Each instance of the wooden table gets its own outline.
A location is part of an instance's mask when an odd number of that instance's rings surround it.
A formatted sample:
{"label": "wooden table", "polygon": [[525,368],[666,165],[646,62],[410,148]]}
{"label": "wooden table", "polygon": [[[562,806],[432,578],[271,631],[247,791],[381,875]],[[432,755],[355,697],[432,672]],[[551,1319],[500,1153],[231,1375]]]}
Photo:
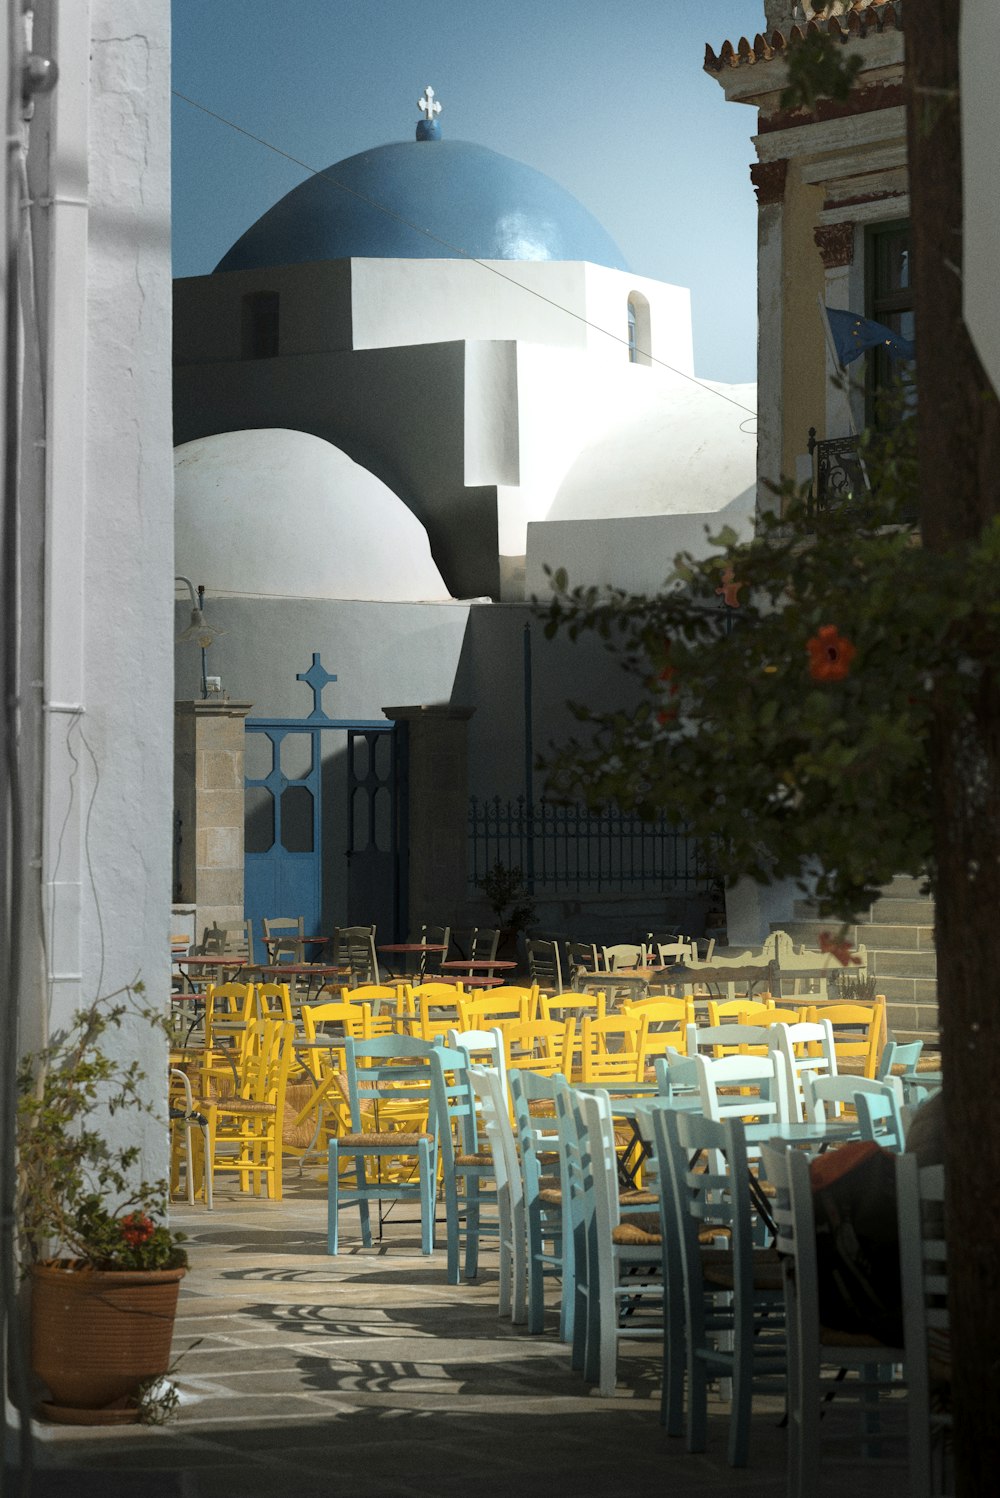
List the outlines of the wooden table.
{"label": "wooden table", "polygon": [[482,970],[492,976],[494,970],[509,971],[517,968],[517,962],[512,960],[490,959],[470,959],[458,958],[441,963],[442,971],[459,970],[470,975],[474,974],[478,970]]}
{"label": "wooden table", "polygon": [[306,947],[315,946],[324,947],[330,942],[331,938],[327,936],[299,936],[295,934],[277,934],[273,936],[261,938],[266,949],[269,963],[276,964],[275,950],[280,947],[295,947],[303,951]]}
{"label": "wooden table", "polygon": [[[393,943],[379,945],[377,949],[379,954],[386,954],[397,955],[405,958],[411,956],[421,956],[425,957],[431,954],[447,954],[448,945],[422,942],[413,943]],[[417,976],[418,971],[423,977],[424,969],[419,962],[414,963],[412,976]],[[407,965],[404,960],[404,971]],[[401,976],[406,976],[405,971]]]}
{"label": "wooden table", "polygon": [[[182,957],[172,957],[172,963],[188,986],[191,993],[196,992],[194,985],[196,981],[212,981],[210,976],[213,971],[217,974],[225,974],[230,970],[230,977],[225,981],[235,981],[238,974],[246,967],[251,966],[249,957],[217,955],[194,955]],[[195,978],[185,969],[195,969]]]}
{"label": "wooden table", "polygon": [[270,981],[279,982],[283,979],[305,979],[307,999],[312,995],[314,981],[318,980],[318,987],[323,988],[331,977],[350,977],[351,969],[342,965],[302,964],[288,964],[248,965],[252,971],[267,975]]}

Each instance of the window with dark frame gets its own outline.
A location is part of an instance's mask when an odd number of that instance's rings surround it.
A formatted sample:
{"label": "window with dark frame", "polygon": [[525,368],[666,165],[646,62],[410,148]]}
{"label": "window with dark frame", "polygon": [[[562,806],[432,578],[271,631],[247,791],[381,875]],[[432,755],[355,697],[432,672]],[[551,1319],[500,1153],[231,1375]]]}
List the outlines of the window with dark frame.
{"label": "window with dark frame", "polygon": [[[911,236],[909,222],[897,221],[892,223],[870,227],[866,232],[866,301],[865,312],[867,316],[909,339],[913,340],[915,328],[911,267]],[[899,366],[883,347],[870,350],[866,363],[866,423],[877,428],[881,423],[877,395],[899,377]]]}
{"label": "window with dark frame", "polygon": [[272,291],[258,291],[245,294],[242,300],[242,358],[255,359],[276,357],[279,352],[279,293]]}

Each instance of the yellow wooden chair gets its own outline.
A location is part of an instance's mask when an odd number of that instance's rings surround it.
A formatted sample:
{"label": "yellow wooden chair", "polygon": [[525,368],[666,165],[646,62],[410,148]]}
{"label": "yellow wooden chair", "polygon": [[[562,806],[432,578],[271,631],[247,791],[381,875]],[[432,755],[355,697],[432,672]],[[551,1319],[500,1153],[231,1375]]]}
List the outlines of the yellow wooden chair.
{"label": "yellow wooden chair", "polygon": [[458,1003],[463,1029],[491,1028],[495,1025],[502,1027],[505,1022],[525,1022],[535,1017],[539,996],[538,986],[522,987],[505,985],[492,990],[485,994],[463,993],[459,996]]}
{"label": "yellow wooden chair", "polygon": [[285,983],[263,983],[254,985],[252,1011],[257,1018],[270,1018],[292,1023],[293,1017],[289,985]]}
{"label": "yellow wooden chair", "polygon": [[551,996],[542,994],[539,999],[539,1016],[546,1020],[557,1020],[562,1022],[571,1017],[576,1019],[578,1024],[586,1014],[593,1018],[603,1018],[607,1009],[606,993],[604,989],[596,989],[585,991],[568,991],[558,995]]}
{"label": "yellow wooden chair", "polygon": [[196,1109],[207,1117],[209,1158],[207,1165],[214,1178],[220,1173],[239,1173],[241,1190],[256,1193],[261,1187],[272,1200],[282,1199],[282,1150],[281,1135],[287,1082],[292,1059],[294,1027],[285,1021],[251,1019],[247,1026],[247,1038],[234,1095],[202,1097],[195,1102]]}
{"label": "yellow wooden chair", "polygon": [[658,997],[632,1000],[623,1003],[620,1011],[623,1016],[647,1019],[647,1031],[644,1058],[644,1068],[647,1072],[653,1065],[655,1057],[665,1055],[669,1048],[684,1054],[686,1050],[687,1025],[695,1022],[694,999]]}
{"label": "yellow wooden chair", "polygon": [[420,985],[407,991],[411,1002],[415,1005],[415,1016],[410,1025],[420,1038],[432,1042],[437,1039],[445,1040],[450,1029],[463,1028],[459,1005],[460,998],[464,992],[460,985],[440,982]]}
{"label": "yellow wooden chair", "polygon": [[886,1035],[885,996],[878,996],[872,1005],[853,1003],[828,1003],[808,1008],[804,1019],[814,1022],[829,1020],[833,1030],[838,1072],[875,1078]]}
{"label": "yellow wooden chair", "polygon": [[514,1022],[501,1027],[508,1072],[515,1070],[528,1070],[544,1075],[560,1073],[569,1079],[572,1071],[577,1020],[571,1017],[564,1021],[539,1019]]}
{"label": "yellow wooden chair", "polygon": [[643,1081],[649,1021],[647,1016],[627,1016],[616,1014],[597,1019],[585,1014],[582,1021],[580,1068],[580,1081],[585,1085],[638,1082]]}

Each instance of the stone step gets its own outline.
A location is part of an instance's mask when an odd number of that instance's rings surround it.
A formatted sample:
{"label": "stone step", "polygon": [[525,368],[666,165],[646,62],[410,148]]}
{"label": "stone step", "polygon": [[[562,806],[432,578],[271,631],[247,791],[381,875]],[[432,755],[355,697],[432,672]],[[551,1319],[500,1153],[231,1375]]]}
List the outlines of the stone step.
{"label": "stone step", "polygon": [[883,897],[872,908],[872,924],[909,924],[925,926],[932,924],[932,907],[929,900]]}
{"label": "stone step", "polygon": [[918,978],[937,979],[936,954],[931,952],[887,950],[880,947],[873,950],[869,949],[869,969],[879,977]]}
{"label": "stone step", "polygon": [[878,989],[886,998],[889,1003],[903,1003],[936,1007],[937,997],[936,980],[922,977],[904,977],[885,975],[879,980]]}
{"label": "stone step", "polygon": [[934,933],[932,925],[882,925],[868,922],[857,926],[859,944],[863,944],[871,950],[877,948],[900,951],[905,950],[934,951]]}
{"label": "stone step", "polygon": [[883,889],[883,895],[898,898],[930,898],[922,894],[925,882],[922,878],[916,878],[909,876],[900,875],[894,877]]}

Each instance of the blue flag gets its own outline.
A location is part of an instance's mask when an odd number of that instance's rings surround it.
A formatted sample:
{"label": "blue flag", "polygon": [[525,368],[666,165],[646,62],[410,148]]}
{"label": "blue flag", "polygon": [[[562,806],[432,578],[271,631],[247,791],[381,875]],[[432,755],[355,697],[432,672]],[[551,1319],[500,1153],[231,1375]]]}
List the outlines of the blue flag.
{"label": "blue flag", "polygon": [[839,362],[844,367],[870,349],[881,346],[885,348],[891,358],[913,359],[915,355],[914,342],[882,324],[847,311],[824,307]]}

